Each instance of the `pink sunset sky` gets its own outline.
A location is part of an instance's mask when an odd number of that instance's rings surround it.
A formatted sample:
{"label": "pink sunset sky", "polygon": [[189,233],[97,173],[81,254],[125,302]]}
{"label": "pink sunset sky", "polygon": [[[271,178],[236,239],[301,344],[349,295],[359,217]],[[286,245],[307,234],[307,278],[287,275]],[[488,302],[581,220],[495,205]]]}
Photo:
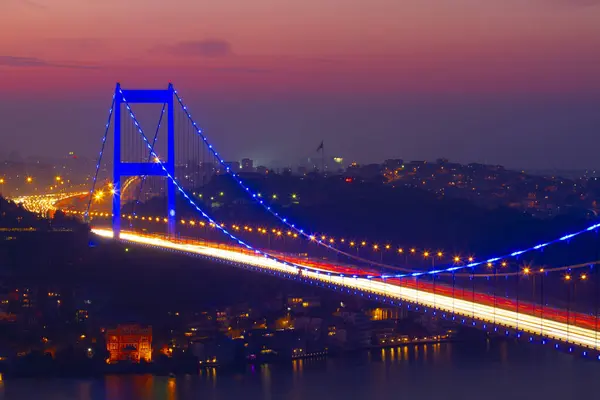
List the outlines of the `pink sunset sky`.
{"label": "pink sunset sky", "polygon": [[222,90],[260,89],[266,91],[293,90],[350,91],[469,91],[482,92],[534,90],[547,91],[598,90],[600,86],[600,9],[590,0],[283,0],[102,0],[5,0],[0,15],[0,70],[3,77],[3,91],[55,89],[67,84],[93,88],[111,86],[116,79],[138,85],[162,84],[170,78],[181,85]]}
{"label": "pink sunset sky", "polygon": [[[193,97],[203,94],[230,99],[254,99],[276,103],[292,98],[320,100],[324,97],[357,99],[344,110],[361,107],[361,102],[390,106],[389,99],[398,96],[446,96],[448,104],[455,104],[451,96],[483,96],[488,99],[535,96],[540,99],[546,96],[597,96],[600,92],[600,1],[586,0],[186,0],[3,0],[0,7],[0,94],[27,101],[107,98],[117,80],[128,86],[162,87],[170,80]],[[427,144],[415,138],[415,156],[430,156],[418,150]],[[6,129],[18,126],[18,120],[0,125]],[[344,126],[327,125],[328,131],[348,128]],[[401,125],[391,125],[380,129],[397,130]],[[38,106],[32,105],[32,113],[36,115]],[[414,126],[415,131],[423,130],[423,126]],[[429,104],[420,113],[435,106]],[[218,127],[220,120],[211,120]]]}

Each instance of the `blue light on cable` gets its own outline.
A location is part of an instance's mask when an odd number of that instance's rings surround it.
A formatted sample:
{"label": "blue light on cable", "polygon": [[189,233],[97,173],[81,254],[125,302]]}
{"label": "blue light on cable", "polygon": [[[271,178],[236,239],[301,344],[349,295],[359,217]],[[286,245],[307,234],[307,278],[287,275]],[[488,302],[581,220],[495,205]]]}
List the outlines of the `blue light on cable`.
{"label": "blue light on cable", "polygon": [[[399,274],[395,275],[396,278],[411,277],[415,277],[425,275],[433,275],[444,272],[451,272],[466,268],[471,268],[500,260],[501,258],[516,257],[522,254],[548,246],[554,243],[574,237],[588,231],[594,230],[600,227],[600,224],[595,224],[581,231],[569,234],[558,239],[536,245],[526,249],[514,251],[503,257],[494,257],[483,261],[471,263],[465,266],[455,266],[441,270],[417,272],[417,273]],[[315,236],[306,232],[302,229],[297,228],[294,224],[289,223],[286,218],[282,217],[261,200],[259,204],[285,224],[297,232],[302,236],[312,241]],[[202,130],[193,119],[185,106],[181,97],[179,97],[177,90],[173,91],[180,105],[193,125],[199,135],[208,143],[208,141]],[[328,248],[333,251],[347,256],[353,259],[358,259],[362,261],[367,261],[373,264],[382,266],[383,264],[361,258],[349,253],[340,250],[335,247],[321,241],[316,241],[318,244]],[[237,183],[247,192],[251,193],[251,198],[256,200],[256,193],[251,192],[249,188],[235,172],[231,171],[231,173]],[[210,143],[209,148],[216,157],[218,155]]]}

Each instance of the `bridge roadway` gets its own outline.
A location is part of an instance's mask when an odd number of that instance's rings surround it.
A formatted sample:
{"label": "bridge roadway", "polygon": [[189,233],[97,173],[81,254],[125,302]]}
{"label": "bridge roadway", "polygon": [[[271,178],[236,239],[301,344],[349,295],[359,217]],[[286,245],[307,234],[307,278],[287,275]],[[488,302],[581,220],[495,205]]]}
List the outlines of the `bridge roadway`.
{"label": "bridge roadway", "polygon": [[[144,234],[122,231],[120,237],[122,242],[152,247],[158,249],[176,251],[191,255],[202,256],[224,262],[230,262],[260,269],[266,272],[277,272],[292,276],[298,276],[331,286],[333,285],[365,294],[379,296],[393,304],[398,304],[403,301],[439,311],[444,315],[448,313],[457,318],[462,317],[479,321],[485,324],[493,324],[494,328],[503,327],[525,334],[526,333],[571,344],[589,349],[600,350],[597,318],[588,315],[527,303],[520,303],[501,297],[496,297],[481,293],[457,289],[441,284],[434,285],[429,282],[417,281],[413,278],[370,279],[364,270],[317,261],[312,261],[289,255],[281,255],[282,260],[311,269],[307,271],[265,257],[245,248],[195,240],[168,238],[155,234]],[[93,228],[92,233],[104,238],[113,238],[112,229]],[[328,271],[343,274],[349,276],[329,275]]]}

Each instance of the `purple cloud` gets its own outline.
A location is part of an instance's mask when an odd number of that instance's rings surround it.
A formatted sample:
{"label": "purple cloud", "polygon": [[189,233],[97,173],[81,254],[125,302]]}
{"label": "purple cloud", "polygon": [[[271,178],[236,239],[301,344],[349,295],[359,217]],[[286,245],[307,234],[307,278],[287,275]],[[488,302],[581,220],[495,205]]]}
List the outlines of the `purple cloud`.
{"label": "purple cloud", "polygon": [[93,49],[95,50],[102,49],[106,47],[106,42],[104,39],[94,38],[51,38],[46,40],[48,44],[54,47],[61,47],[70,50],[77,50],[77,51]]}
{"label": "purple cloud", "polygon": [[584,7],[596,6],[600,5],[600,0],[554,0],[555,4],[563,6]]}
{"label": "purple cloud", "polygon": [[273,71],[269,69],[256,68],[246,67],[218,67],[216,68],[210,68],[211,71],[219,72],[234,73],[267,73]]}
{"label": "purple cloud", "polygon": [[180,42],[174,45],[168,46],[159,46],[158,49],[164,51],[174,54],[188,56],[195,56],[215,58],[216,57],[226,57],[232,54],[231,45],[229,42],[218,39],[205,39],[207,40],[195,41],[190,41]]}
{"label": "purple cloud", "polygon": [[97,66],[84,65],[68,64],[55,63],[46,61],[45,60],[33,57],[8,56],[4,56],[0,55],[0,66],[15,67],[45,67],[62,68],[85,69],[97,69]]}

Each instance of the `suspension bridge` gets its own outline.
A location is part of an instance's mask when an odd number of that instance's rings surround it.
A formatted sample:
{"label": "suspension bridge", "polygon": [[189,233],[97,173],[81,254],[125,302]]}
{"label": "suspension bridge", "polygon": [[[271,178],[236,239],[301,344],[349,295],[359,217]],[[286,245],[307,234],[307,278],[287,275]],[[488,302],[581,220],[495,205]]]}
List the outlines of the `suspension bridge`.
{"label": "suspension bridge", "polygon": [[[85,211],[67,211],[90,222],[94,234],[133,245],[188,255],[358,296],[394,306],[400,306],[478,328],[494,334],[513,337],[600,360],[599,326],[600,280],[597,233],[600,223],[592,222],[587,226],[538,243],[532,241],[517,249],[483,258],[463,257],[394,246],[395,258],[382,256],[391,246],[342,239],[314,231],[287,216],[281,207],[263,195],[216,150],[173,85],[157,90],[128,90],[117,84],[109,111],[95,172]],[[240,195],[263,212],[264,223],[251,227],[216,221],[211,203],[197,194],[216,175],[226,176],[238,187]],[[570,264],[552,265],[552,250],[569,246],[579,239],[590,248],[588,260],[575,260]],[[102,185],[101,162],[109,153],[112,157],[112,175]],[[100,211],[93,209],[102,198],[112,198],[112,210]],[[150,215],[144,211],[144,202],[161,206],[164,213]],[[293,238],[296,244],[285,246],[272,245],[272,237]],[[430,266],[411,262],[408,256],[417,253],[432,262]],[[382,255],[378,260],[358,249],[370,247]],[[152,129],[144,129],[141,120],[152,119]],[[541,254],[546,256],[546,263],[538,263]]]}

